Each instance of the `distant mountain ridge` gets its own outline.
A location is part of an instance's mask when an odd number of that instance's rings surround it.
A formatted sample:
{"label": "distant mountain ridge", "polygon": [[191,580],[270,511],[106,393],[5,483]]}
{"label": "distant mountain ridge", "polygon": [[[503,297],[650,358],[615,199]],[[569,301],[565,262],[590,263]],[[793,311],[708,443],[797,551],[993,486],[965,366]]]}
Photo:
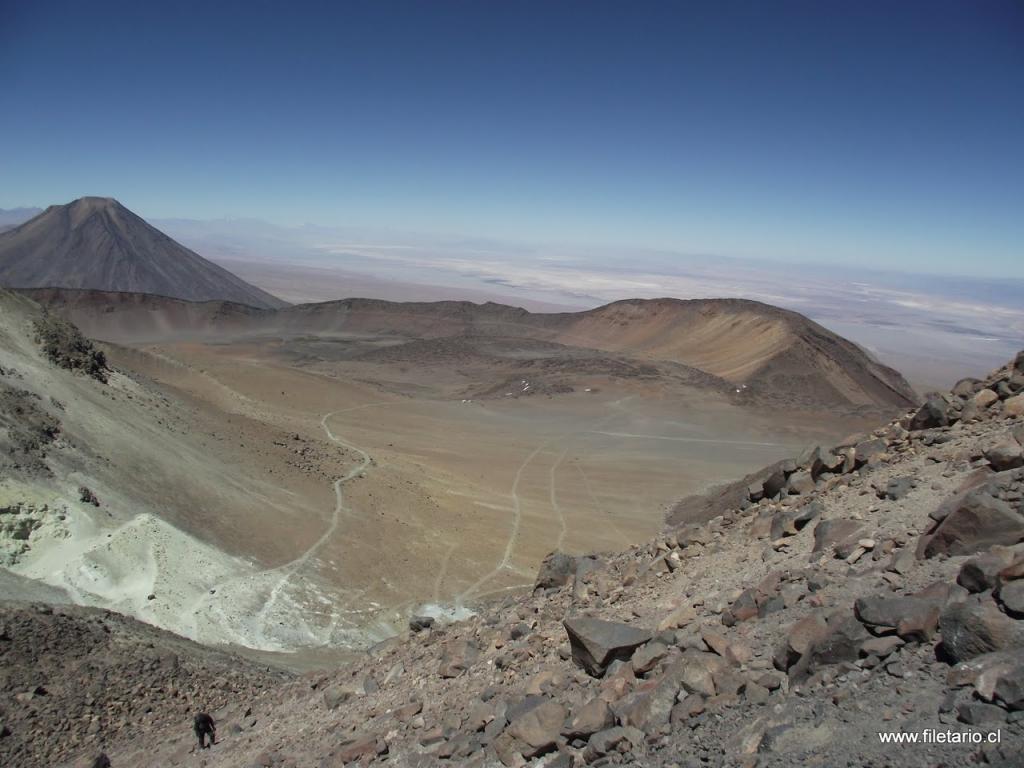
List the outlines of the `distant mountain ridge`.
{"label": "distant mountain ridge", "polygon": [[147,293],[192,301],[224,300],[261,308],[280,308],[287,303],[250,284],[178,243],[111,198],[84,197],[65,205],[51,206],[38,215],[0,234],[0,284],[15,288],[43,288],[47,287]]}
{"label": "distant mountain ridge", "polygon": [[107,341],[126,342],[219,337],[385,334],[409,340],[460,337],[526,338],[629,355],[636,358],[677,362],[736,384],[738,390],[791,393],[810,402],[902,408],[916,403],[919,398],[901,374],[875,360],[861,348],[798,313],[753,301],[733,299],[681,300],[677,299],[623,300],[582,312],[538,313],[500,304],[453,301],[400,303],[371,299],[348,299],[265,310],[219,301],[198,303],[127,293],[51,290],[27,291],[31,297],[64,313],[89,336]]}
{"label": "distant mountain ridge", "polygon": [[0,232],[2,232],[15,227],[42,213],[43,209],[31,207],[21,207],[12,209],[0,209]]}

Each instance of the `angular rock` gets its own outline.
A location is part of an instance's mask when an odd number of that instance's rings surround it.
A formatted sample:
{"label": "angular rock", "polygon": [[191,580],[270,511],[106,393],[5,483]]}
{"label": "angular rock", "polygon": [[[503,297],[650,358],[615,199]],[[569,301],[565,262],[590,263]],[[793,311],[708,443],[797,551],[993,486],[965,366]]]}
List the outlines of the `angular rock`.
{"label": "angular rock", "polygon": [[993,689],[994,698],[1001,702],[1008,709],[1012,711],[1019,711],[1024,710],[1024,657],[1019,657],[1016,664],[1000,671],[996,679]]}
{"label": "angular rock", "polygon": [[947,682],[951,687],[972,686],[980,697],[986,700],[992,700],[996,681],[1003,673],[1022,663],[1021,655],[1014,651],[1000,651],[982,654],[956,664],[949,672],[947,676]]}
{"label": "angular rock", "polygon": [[973,593],[994,589],[999,583],[999,573],[1015,561],[1015,551],[1011,548],[997,546],[969,560],[962,565],[957,577],[957,583]]}
{"label": "angular rock", "polygon": [[525,745],[521,752],[524,757],[531,758],[552,751],[555,747],[567,714],[563,706],[554,701],[548,700],[533,708],[526,713],[510,721],[506,732]]}
{"label": "angular rock", "polygon": [[870,597],[857,599],[854,606],[855,614],[860,621],[875,630],[888,628],[894,630],[901,639],[923,641],[930,639],[937,628],[941,606],[938,601],[914,597]]}
{"label": "angular rock", "polygon": [[999,400],[999,397],[997,393],[991,389],[984,388],[978,391],[972,398],[972,403],[980,409],[983,409],[988,407]]}
{"label": "angular rock", "polygon": [[787,490],[792,495],[808,494],[815,490],[815,482],[812,474],[808,471],[797,471],[790,476],[787,481]]}
{"label": "angular rock", "polygon": [[670,573],[673,569],[667,557],[663,554],[655,558],[644,566],[638,574],[638,581],[644,581]]}
{"label": "angular rock", "polygon": [[474,664],[479,654],[479,650],[475,644],[466,639],[452,640],[445,644],[440,663],[438,673],[443,678],[455,678],[462,674]]}
{"label": "angular rock", "polygon": [[1024,466],[1024,451],[1019,443],[1012,436],[1009,435],[984,451],[984,456],[996,472],[1000,472]]}
{"label": "angular rock", "polygon": [[921,552],[926,559],[940,554],[955,555],[971,555],[995,545],[1012,545],[1024,540],[1024,518],[1004,501],[993,496],[984,489],[978,489],[967,494],[956,503],[953,509],[922,542]]}
{"label": "angular rock", "polygon": [[563,624],[568,635],[573,660],[590,674],[597,677],[602,676],[610,663],[616,659],[629,660],[636,649],[650,640],[653,634],[648,630],[626,624],[585,617],[566,619]]}
{"label": "angular rock", "polygon": [[369,735],[356,738],[345,743],[335,752],[334,758],[339,766],[362,760],[368,760],[387,753],[388,749],[385,742],[373,735]]}
{"label": "angular rock", "polygon": [[803,529],[807,524],[821,515],[823,511],[821,504],[816,500],[798,507],[784,509],[776,514],[772,521],[770,534],[773,541],[788,536],[794,535]]}
{"label": "angular rock", "polygon": [[825,635],[812,643],[805,655],[810,656],[813,662],[819,665],[837,664],[846,661],[854,661],[858,658],[860,644],[867,638],[867,634],[864,630],[863,626],[851,616],[835,617],[828,622]]}
{"label": "angular rock", "polygon": [[643,646],[633,654],[631,661],[634,672],[639,675],[644,675],[655,667],[662,660],[669,654],[669,647],[663,643],[656,641],[651,641]]}
{"label": "angular rock", "polygon": [[681,686],[676,675],[670,673],[663,676],[650,687],[638,689],[612,705],[612,709],[620,725],[634,727],[645,732],[650,732],[659,726],[667,724]]}
{"label": "angular rock", "polygon": [[786,639],[775,653],[773,660],[775,667],[781,671],[786,671],[798,661],[808,650],[812,644],[825,637],[828,630],[826,621],[818,614],[812,614],[801,619],[792,625],[788,630]]}
{"label": "angular rock", "polygon": [[763,498],[772,499],[776,497],[786,486],[787,477],[784,471],[778,469],[766,478],[762,486]]}
{"label": "angular rock", "polygon": [[606,729],[592,735],[589,740],[583,756],[587,763],[593,762],[598,758],[612,752],[633,752],[641,749],[644,743],[644,733],[635,728],[618,726]]}
{"label": "angular rock", "polygon": [[1024,415],[1024,394],[1019,394],[1005,400],[1003,406],[1004,415],[1008,417],[1019,416]]}
{"label": "angular rock", "polygon": [[799,468],[807,471],[813,478],[817,478],[825,466],[826,462],[825,456],[829,454],[820,446],[814,446],[804,451],[797,459],[796,462]]}
{"label": "angular rock", "polygon": [[748,620],[758,616],[759,609],[758,602],[758,592],[754,589],[746,589],[739,596],[722,615],[722,622],[727,626],[731,626],[736,623]]}
{"label": "angular rock", "polygon": [[575,575],[577,562],[575,557],[555,550],[546,556],[539,567],[534,587],[535,590],[559,588],[567,585]]}
{"label": "angular rock", "polygon": [[594,698],[576,710],[564,725],[561,732],[563,736],[570,739],[579,738],[586,738],[595,733],[614,726],[614,716],[608,703],[598,698]]}
{"label": "angular rock", "polygon": [[998,598],[1004,609],[1008,614],[1019,620],[1024,618],[1024,579],[1019,579],[1005,584],[1001,585],[998,591]]}
{"label": "angular rock", "polygon": [[888,635],[890,636],[872,637],[864,641],[861,645],[861,653],[869,656],[873,655],[884,659],[904,645],[904,641],[896,636]]}
{"label": "angular rock", "polygon": [[1006,718],[1005,712],[997,706],[974,701],[961,704],[958,708],[958,719],[965,723],[976,726],[997,725],[1005,722]]}
{"label": "angular rock", "polygon": [[964,398],[972,397],[975,393],[984,387],[983,382],[975,378],[966,378],[958,381],[953,387],[952,392],[956,396]]}
{"label": "angular rock", "polygon": [[687,651],[673,666],[668,674],[688,693],[693,693],[709,696],[715,695],[714,674],[724,670],[726,665],[718,655],[706,653]]}
{"label": "angular rock", "polygon": [[963,422],[971,422],[979,418],[982,410],[972,399],[965,402],[960,412],[960,420]]}
{"label": "angular rock", "polygon": [[1018,622],[1000,611],[993,600],[986,597],[975,597],[966,601],[950,603],[941,613],[939,626],[942,637],[942,646],[946,655],[955,662],[965,661],[989,652],[1024,648],[1024,622]]}
{"label": "angular rock", "polygon": [[886,451],[888,446],[885,440],[881,438],[869,439],[857,444],[854,449],[854,456],[855,464],[858,466],[868,463]]}
{"label": "angular rock", "polygon": [[814,528],[814,546],[812,551],[816,553],[833,547],[837,557],[846,558],[853,552],[864,530],[863,525],[858,521],[847,519],[832,519],[819,522]]}
{"label": "angular rock", "polygon": [[837,614],[828,621],[824,635],[815,639],[796,663],[789,668],[788,673],[791,680],[802,681],[822,667],[847,662],[854,662],[859,658],[861,644],[870,637],[863,625],[852,616]]}
{"label": "angular rock", "polygon": [[949,405],[940,397],[932,396],[920,407],[911,420],[909,428],[914,431],[948,426],[950,422],[949,417]]}
{"label": "angular rock", "polygon": [[668,630],[680,628],[692,622],[696,617],[696,611],[692,605],[686,604],[671,611],[658,625],[657,630],[660,632]]}
{"label": "angular rock", "polygon": [[421,701],[416,700],[396,708],[391,711],[392,716],[401,723],[408,723],[414,717],[422,712],[423,705]]}
{"label": "angular rock", "polygon": [[754,482],[747,486],[747,496],[750,501],[755,502],[760,501],[764,496],[764,482]]}

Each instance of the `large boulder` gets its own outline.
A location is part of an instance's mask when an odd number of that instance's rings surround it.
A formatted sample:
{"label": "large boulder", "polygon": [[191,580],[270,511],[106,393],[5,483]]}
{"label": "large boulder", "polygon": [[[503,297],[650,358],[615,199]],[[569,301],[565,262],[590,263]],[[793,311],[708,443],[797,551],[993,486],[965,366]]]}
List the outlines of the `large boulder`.
{"label": "large boulder", "polygon": [[1000,602],[1007,613],[1017,619],[1024,619],[1024,579],[1018,579],[999,586],[998,597]]}
{"label": "large boulder", "polygon": [[726,610],[722,612],[721,621],[727,626],[732,626],[739,622],[746,621],[759,615],[759,595],[756,589],[748,588],[741,593]]}
{"label": "large boulder", "polygon": [[972,397],[975,393],[984,388],[984,383],[976,378],[966,378],[958,381],[954,386],[952,390],[953,394],[959,397],[964,398]]}
{"label": "large boulder", "polygon": [[983,388],[974,395],[970,402],[979,410],[987,408],[999,400],[998,394],[991,389]]}
{"label": "large boulder", "polygon": [[971,555],[995,545],[1011,545],[1024,541],[1024,517],[1004,501],[993,496],[984,489],[979,489],[960,498],[953,508],[924,540],[920,552],[926,559],[940,554],[953,555]]}
{"label": "large boulder", "polygon": [[798,507],[792,507],[786,508],[777,513],[772,520],[770,534],[773,541],[788,536],[794,535],[800,531],[810,522],[818,518],[822,514],[823,508],[816,500]]}
{"label": "large boulder", "polygon": [[551,699],[530,709],[510,722],[506,732],[524,745],[519,751],[524,757],[531,758],[554,750],[567,715],[566,710],[559,704]]}
{"label": "large boulder", "polygon": [[1024,415],[1024,394],[1019,394],[1005,400],[1003,406],[1005,416],[1020,416]]}
{"label": "large boulder", "polygon": [[455,678],[462,674],[474,664],[479,654],[479,650],[473,642],[464,639],[450,641],[444,646],[438,672],[442,678]]}
{"label": "large boulder", "polygon": [[1008,567],[1014,564],[1019,554],[1024,556],[1024,551],[1017,553],[1023,547],[1001,547],[997,546],[967,561],[961,566],[956,582],[972,593],[982,592],[996,588],[1000,581],[1000,573]]}
{"label": "large boulder", "polygon": [[540,565],[534,587],[534,590],[559,588],[567,585],[576,573],[577,558],[559,551],[554,551],[547,555]]}
{"label": "large boulder", "polygon": [[611,706],[620,725],[635,727],[645,732],[650,732],[659,726],[667,724],[681,686],[681,682],[674,670],[670,670],[649,687],[639,688]]}
{"label": "large boulder", "polygon": [[839,613],[829,618],[823,633],[813,638],[799,660],[789,668],[788,672],[791,680],[798,682],[805,679],[824,666],[857,661],[860,655],[861,645],[871,637],[864,626],[853,616]]}
{"label": "large boulder", "polygon": [[1020,658],[1016,664],[1009,668],[1002,671],[996,679],[993,692],[995,697],[1008,709],[1016,711],[1024,710],[1024,658]]}
{"label": "large boulder", "polygon": [[816,553],[832,549],[837,557],[846,558],[856,549],[858,541],[865,536],[862,522],[850,519],[832,519],[819,522],[814,529],[814,544],[812,552]]}
{"label": "large boulder", "polygon": [[861,466],[870,462],[878,457],[886,451],[888,447],[887,442],[880,437],[860,442],[854,447],[854,461],[857,466]]}
{"label": "large boulder", "polygon": [[937,628],[941,609],[941,601],[918,597],[864,597],[856,600],[854,608],[856,617],[874,632],[894,631],[902,640],[929,640]]}
{"label": "large boulder", "polygon": [[563,624],[569,638],[572,657],[575,662],[593,676],[600,678],[613,660],[628,660],[637,648],[651,640],[653,634],[648,630],[626,624],[587,617],[566,619]]}
{"label": "large boulder", "polygon": [[989,596],[979,596],[965,601],[950,603],[942,612],[939,623],[943,650],[949,658],[956,662],[968,660],[986,653],[997,651],[1024,649],[1024,622],[1018,621],[1001,612],[994,601]]}
{"label": "large boulder", "polygon": [[562,728],[562,735],[568,738],[588,738],[591,734],[614,726],[614,716],[607,702],[599,698],[593,698],[575,711]]}
{"label": "large boulder", "polygon": [[776,652],[773,659],[776,668],[782,671],[786,671],[801,659],[813,644],[826,636],[828,629],[827,621],[819,614],[812,614],[795,622],[788,630],[786,638]]}
{"label": "large boulder", "polygon": [[938,396],[933,396],[928,398],[915,414],[911,420],[909,428],[914,431],[948,426],[950,424],[949,405],[944,399]]}
{"label": "large boulder", "polygon": [[771,499],[775,497],[786,487],[787,477],[786,473],[781,469],[777,469],[765,479],[762,486],[763,498]]}
{"label": "large boulder", "polygon": [[996,471],[1000,472],[1024,466],[1024,452],[1020,443],[1011,435],[1008,435],[984,451],[984,456]]}
{"label": "large boulder", "polygon": [[806,470],[815,480],[823,472],[836,472],[843,464],[843,458],[830,451],[824,449],[819,446],[814,446],[803,453],[797,460],[798,466]]}
{"label": "large boulder", "polygon": [[798,471],[789,476],[787,483],[787,490],[791,495],[808,494],[815,490],[816,485],[814,478],[810,471]]}

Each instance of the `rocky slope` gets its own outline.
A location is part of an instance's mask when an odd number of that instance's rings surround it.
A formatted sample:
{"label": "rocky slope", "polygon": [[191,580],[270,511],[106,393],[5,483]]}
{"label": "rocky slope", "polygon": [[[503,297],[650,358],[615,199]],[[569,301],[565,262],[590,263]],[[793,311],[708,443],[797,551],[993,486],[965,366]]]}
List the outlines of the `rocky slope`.
{"label": "rocky slope", "polygon": [[58,287],[141,292],[194,300],[226,300],[263,308],[284,306],[285,302],[253,286],[174,241],[111,198],[84,197],[65,205],[52,206],[28,221],[0,234],[0,284],[17,288]]}
{"label": "rocky slope", "polygon": [[[185,715],[171,725],[141,723],[133,739],[107,731],[92,735],[91,748],[107,747],[114,765],[300,766],[587,765],[699,766],[882,765],[1018,765],[1024,741],[1024,352],[1013,363],[982,380],[966,380],[895,421],[831,449],[815,449],[749,478],[742,497],[719,496],[694,509],[720,505],[705,523],[682,520],[649,544],[620,553],[577,558],[554,553],[541,569],[534,594],[483,607],[471,620],[443,626],[414,621],[409,637],[384,642],[344,668],[287,681],[260,695],[245,691],[224,714],[228,734],[209,752],[191,755]],[[928,740],[915,744],[883,744],[886,732]],[[3,706],[27,706],[9,688]]]}
{"label": "rocky slope", "polygon": [[138,295],[69,291],[39,290],[30,292],[32,298],[62,311],[90,337],[121,343],[248,336],[303,337],[389,336],[397,342],[445,339],[531,340],[624,355],[643,362],[657,361],[680,364],[731,384],[741,397],[760,404],[864,406],[891,410],[915,404],[917,396],[899,373],[879,363],[859,347],[797,313],[752,301],[725,299],[690,300],[667,299],[618,301],[589,311],[570,313],[533,313],[511,306],[462,302],[403,303],[355,299],[300,305],[274,311],[260,311],[227,302],[195,303]]}
{"label": "rocky slope", "polygon": [[198,709],[219,710],[240,700],[255,701],[287,676],[114,613],[92,608],[22,603],[0,603],[0,734],[0,765],[54,765],[97,741],[129,741],[151,732],[188,721]]}
{"label": "rocky slope", "polygon": [[[307,488],[322,495],[352,462],[342,447],[299,434],[290,426],[256,421],[261,413],[243,401],[233,399],[230,413],[198,408],[181,393],[107,362],[104,351],[81,336],[72,326],[21,295],[0,288],[0,578],[15,574],[25,579],[0,579],[0,597],[29,599],[45,585],[77,603],[110,608],[202,642],[255,645],[253,632],[295,631],[302,624],[268,617],[253,631],[251,601],[258,599],[253,578],[277,582],[269,567],[288,557],[287,547],[305,519],[313,520],[311,538],[320,530],[321,496],[307,500],[296,494]],[[257,647],[280,645],[275,637]]]}

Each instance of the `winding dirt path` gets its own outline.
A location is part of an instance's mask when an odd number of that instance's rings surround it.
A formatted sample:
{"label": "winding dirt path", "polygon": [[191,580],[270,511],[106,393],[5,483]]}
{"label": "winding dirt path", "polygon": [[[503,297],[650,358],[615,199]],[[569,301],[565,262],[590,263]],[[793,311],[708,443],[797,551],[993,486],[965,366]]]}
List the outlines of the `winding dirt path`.
{"label": "winding dirt path", "polygon": [[558,518],[560,526],[560,530],[556,542],[555,549],[561,551],[567,531],[567,522],[564,514],[557,500],[556,485],[556,472],[568,453],[569,447],[567,444],[557,459],[551,466],[549,472],[549,497],[551,506]]}
{"label": "winding dirt path", "polygon": [[435,580],[433,592],[433,600],[435,604],[441,604],[441,588],[446,577],[451,558],[457,547],[457,543],[451,543],[448,548],[443,558]]}
{"label": "winding dirt path", "polygon": [[269,595],[257,615],[257,625],[261,627],[265,625],[267,616],[277,601],[283,589],[287,586],[291,579],[319,550],[335,533],[343,513],[351,513],[351,509],[345,505],[341,486],[363,473],[369,466],[372,460],[367,452],[335,435],[328,425],[328,419],[339,413],[371,407],[373,404],[330,412],[324,415],[319,423],[330,440],[357,454],[360,459],[358,464],[334,482],[333,486],[336,498],[336,502],[331,519],[325,531],[307,550],[291,561],[274,569],[284,571],[280,579],[271,590]]}
{"label": "winding dirt path", "polygon": [[513,503],[513,513],[512,528],[508,537],[502,557],[491,571],[485,574],[455,598],[456,604],[461,604],[464,599],[474,593],[482,586],[497,575],[509,565],[519,534],[521,522],[521,501],[518,494],[518,487],[525,469],[541,451],[558,438],[553,437],[534,448],[526,457],[516,471],[511,489],[511,499]]}

